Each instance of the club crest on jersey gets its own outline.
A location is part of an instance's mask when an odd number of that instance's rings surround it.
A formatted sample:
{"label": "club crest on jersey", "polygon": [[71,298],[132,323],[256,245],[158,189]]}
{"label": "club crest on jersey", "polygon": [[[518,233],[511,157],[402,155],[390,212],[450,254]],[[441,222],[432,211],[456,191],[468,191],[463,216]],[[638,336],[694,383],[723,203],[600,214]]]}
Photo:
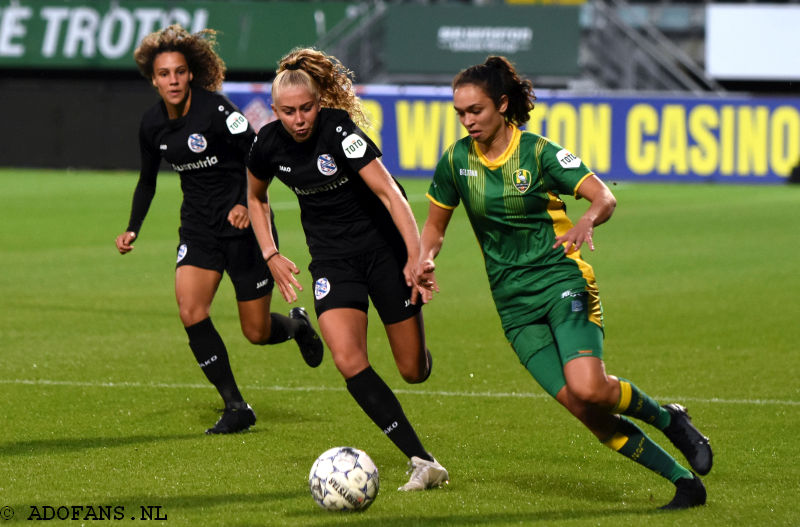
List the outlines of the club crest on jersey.
{"label": "club crest on jersey", "polygon": [[328,154],[323,154],[318,157],[317,164],[318,169],[320,173],[326,176],[330,176],[336,173],[338,168],[332,156]]}
{"label": "club crest on jersey", "polygon": [[531,183],[531,175],[529,171],[524,169],[518,169],[513,173],[514,181],[514,185],[517,190],[521,193],[525,193],[530,187]]}
{"label": "club crest on jersey", "polygon": [[194,133],[189,136],[187,143],[190,150],[195,153],[200,153],[206,150],[208,144],[206,139],[203,135],[198,133]]}
{"label": "club crest on jersey", "polygon": [[185,244],[181,244],[178,249],[177,258],[177,262],[178,262],[182,261],[185,257],[188,251],[187,245]]}
{"label": "club crest on jersey", "polygon": [[315,281],[314,288],[314,294],[316,299],[319,300],[325,297],[330,291],[330,284],[327,278],[322,277]]}

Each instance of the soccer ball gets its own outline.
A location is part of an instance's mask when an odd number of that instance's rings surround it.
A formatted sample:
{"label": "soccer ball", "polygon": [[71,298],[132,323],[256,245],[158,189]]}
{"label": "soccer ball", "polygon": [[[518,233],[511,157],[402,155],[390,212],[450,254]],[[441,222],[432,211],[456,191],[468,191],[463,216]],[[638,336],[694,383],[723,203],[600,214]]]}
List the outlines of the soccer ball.
{"label": "soccer ball", "polygon": [[309,476],[309,486],[312,496],[318,505],[325,509],[335,511],[347,511],[364,510],[372,504],[378,494],[379,486],[379,477],[378,470],[371,458],[363,451],[355,448],[347,447],[336,447],[328,450],[319,456],[312,466]]}

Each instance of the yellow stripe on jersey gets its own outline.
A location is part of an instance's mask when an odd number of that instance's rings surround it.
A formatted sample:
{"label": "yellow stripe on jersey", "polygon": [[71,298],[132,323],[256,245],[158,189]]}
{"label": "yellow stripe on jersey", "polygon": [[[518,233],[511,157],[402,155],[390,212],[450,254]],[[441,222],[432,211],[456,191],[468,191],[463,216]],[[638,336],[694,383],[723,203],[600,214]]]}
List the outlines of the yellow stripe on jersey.
{"label": "yellow stripe on jersey", "polygon": [[467,184],[469,192],[469,200],[472,214],[476,216],[486,216],[486,176],[484,170],[484,164],[481,159],[482,155],[479,150],[476,142],[472,139],[467,157],[468,165],[468,169],[478,175],[477,177],[467,176]]}
{"label": "yellow stripe on jersey", "polygon": [[[594,281],[594,277],[592,273],[592,282],[587,287],[588,296],[587,301],[589,313],[588,319],[592,322],[603,328],[603,322],[602,307],[599,296],[599,291]],[[589,266],[584,261],[584,265]]]}
{"label": "yellow stripe on jersey", "polygon": [[454,210],[456,207],[443,204],[432,197],[430,193],[426,193],[426,197],[434,204],[441,208],[449,210]]}
{"label": "yellow stripe on jersey", "polygon": [[541,176],[543,173],[541,163],[542,152],[549,142],[546,138],[542,137],[538,137],[535,147],[535,157],[537,165],[537,173]]}
{"label": "yellow stripe on jersey", "polygon": [[[507,211],[507,219],[524,221],[526,217],[525,201],[523,197],[524,191],[520,192],[515,185],[515,173],[521,168],[521,155],[520,140],[523,135],[515,133],[510,143],[515,147],[507,151],[500,157],[505,159],[501,171],[503,183],[502,198],[505,210]],[[519,130],[515,128],[515,132]]]}
{"label": "yellow stripe on jersey", "polygon": [[616,406],[612,409],[612,413],[622,413],[626,411],[630,405],[632,397],[632,389],[630,383],[621,380],[619,381],[620,389],[620,398]]}
{"label": "yellow stripe on jersey", "polygon": [[581,178],[575,186],[573,190],[573,196],[578,199],[578,190],[582,183],[588,178],[593,175],[596,175],[592,172],[587,173],[583,178]]}
{"label": "yellow stripe on jersey", "polygon": [[450,145],[447,151],[449,167],[450,169],[450,173],[454,189],[458,187],[456,185],[455,168],[453,162],[456,143]]}
{"label": "yellow stripe on jersey", "polygon": [[[589,313],[589,320],[603,328],[602,317],[602,311],[599,299],[599,294],[594,273],[592,267],[581,258],[580,250],[576,250],[565,256],[575,261],[587,283],[586,289],[588,294]],[[574,226],[565,212],[563,202],[558,196],[551,192],[548,192],[549,200],[547,211],[552,220],[555,237],[561,236]]]}
{"label": "yellow stripe on jersey", "polygon": [[629,437],[623,434],[619,433],[615,433],[611,438],[602,442],[605,445],[615,451],[618,451],[625,446],[629,439]]}

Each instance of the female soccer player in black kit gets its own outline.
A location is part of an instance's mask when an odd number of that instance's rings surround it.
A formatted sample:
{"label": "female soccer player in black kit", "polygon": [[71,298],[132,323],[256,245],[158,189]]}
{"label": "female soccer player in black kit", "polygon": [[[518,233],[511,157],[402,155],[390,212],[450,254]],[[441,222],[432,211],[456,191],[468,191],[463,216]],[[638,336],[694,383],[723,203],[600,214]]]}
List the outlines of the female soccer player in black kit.
{"label": "female soccer player in black kit", "polygon": [[224,63],[215,51],[215,32],[208,29],[192,35],[177,24],[146,36],[133,55],[141,74],[152,82],[162,99],[144,114],[140,128],[141,173],[133,197],[132,209],[127,229],[115,239],[121,255],[131,251],[154,195],[158,170],[162,157],[179,173],[183,196],[175,286],[181,320],[189,338],[189,344],[203,372],[219,392],[225,404],[223,415],[207,434],[233,433],[248,429],[256,420],[253,409],[243,400],[232,373],[225,345],[210,319],[210,307],[224,272],[229,274],[235,289],[242,332],[253,344],[274,344],[295,338],[307,363],[314,368],[322,361],[323,347],[303,307],[292,308],[289,317],[270,312],[271,293],[274,285],[250,226],[246,205],[246,155],[256,136],[246,119],[228,99],[216,92],[221,86],[225,71]]}
{"label": "female soccer player in black kit", "polygon": [[322,335],[331,352],[335,365],[346,380],[347,389],[363,410],[409,459],[411,478],[400,490],[419,490],[442,485],[449,477],[447,472],[424,448],[391,389],[369,365],[367,350],[367,311],[370,297],[382,320],[398,370],[408,383],[424,382],[431,372],[431,357],[426,347],[420,307],[412,302],[412,269],[417,260],[419,237],[417,226],[402,190],[381,163],[379,149],[350,118],[364,121],[360,103],[353,90],[350,73],[338,60],[314,49],[297,49],[282,59],[272,87],[273,110],[279,119],[262,127],[248,159],[249,177],[248,204],[252,225],[271,273],[285,299],[291,303],[297,299],[295,288],[303,290],[295,275],[300,272],[292,261],[280,254],[272,233],[267,187],[276,176],[297,194],[302,222],[312,260],[309,267],[314,283],[315,307]]}

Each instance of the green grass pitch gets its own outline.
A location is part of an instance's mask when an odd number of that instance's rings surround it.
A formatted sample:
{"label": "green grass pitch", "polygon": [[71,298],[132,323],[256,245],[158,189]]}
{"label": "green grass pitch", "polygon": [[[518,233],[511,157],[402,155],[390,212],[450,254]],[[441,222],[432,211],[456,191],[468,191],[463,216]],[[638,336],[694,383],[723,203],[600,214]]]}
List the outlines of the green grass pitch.
{"label": "green grass pitch", "polygon": [[[489,292],[478,248],[462,210],[455,215],[438,262],[441,293],[424,309],[429,346],[435,357],[433,376],[423,385],[406,385],[395,370],[379,320],[371,318],[369,345],[374,366],[395,390],[426,445],[451,472],[449,487],[410,495],[394,490],[405,481],[405,459],[355,405],[328,355],[319,369],[306,368],[293,342],[265,348],[248,344],[239,330],[232,288],[224,279],[211,314],[228,346],[237,380],[258,415],[258,424],[247,434],[210,438],[202,432],[219,417],[220,400],[194,362],[177,314],[173,286],[180,192],[176,175],[165,173],[133,254],[118,256],[112,240],[126,226],[136,175],[129,173],[14,170],[0,170],[0,416],[0,511],[2,524],[24,524],[38,506],[113,506],[125,511],[121,521],[68,521],[72,524],[136,523],[144,510],[169,525],[405,526],[608,525],[798,525],[800,472],[799,296],[800,292],[800,188],[774,186],[613,184],[619,204],[613,219],[596,230],[596,252],[585,254],[597,273],[606,315],[606,360],[609,371],[626,377],[663,402],[684,402],[715,448],[715,468],[704,479],[710,496],[707,507],[674,513],[656,512],[674,493],[671,484],[599,444],[580,424],[546,396],[522,368],[504,338]],[[382,487],[374,505],[363,514],[329,514],[315,505],[307,489],[308,470],[318,454],[337,444],[365,449],[379,466]],[[295,198],[278,183],[272,193],[283,252],[301,267],[301,305],[312,306],[305,248]],[[403,180],[421,227],[427,212],[426,180]],[[651,436],[679,457],[660,432],[645,426]],[[570,215],[578,215],[585,205],[567,198]],[[286,313],[290,306],[276,296],[272,309]]]}

